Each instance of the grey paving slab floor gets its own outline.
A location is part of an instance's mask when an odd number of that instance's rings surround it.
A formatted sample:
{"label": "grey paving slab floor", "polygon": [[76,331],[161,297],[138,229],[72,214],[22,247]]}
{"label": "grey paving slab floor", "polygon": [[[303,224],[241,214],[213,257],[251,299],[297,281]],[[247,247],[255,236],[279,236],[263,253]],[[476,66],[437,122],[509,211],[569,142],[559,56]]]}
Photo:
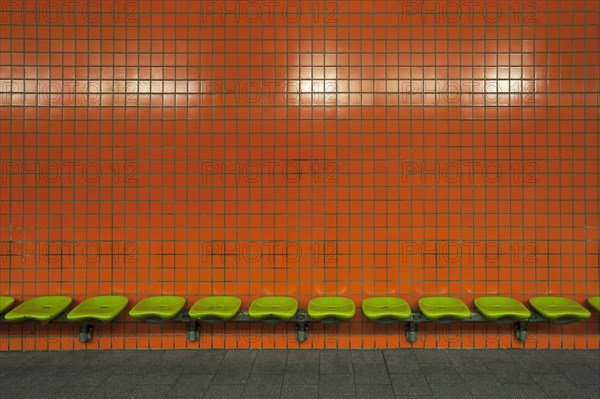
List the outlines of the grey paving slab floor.
{"label": "grey paving slab floor", "polygon": [[476,350],[400,349],[396,350],[190,350],[122,351],[18,352],[0,352],[0,398],[78,398],[362,398],[600,398],[600,350]]}

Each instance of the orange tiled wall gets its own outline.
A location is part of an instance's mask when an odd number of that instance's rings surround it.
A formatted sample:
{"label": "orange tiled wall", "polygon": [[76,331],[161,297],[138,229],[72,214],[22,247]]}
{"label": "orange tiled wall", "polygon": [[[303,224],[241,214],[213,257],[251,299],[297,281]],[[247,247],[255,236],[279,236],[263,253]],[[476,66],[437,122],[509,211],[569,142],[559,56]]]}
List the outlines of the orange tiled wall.
{"label": "orange tiled wall", "polygon": [[[97,294],[123,294],[134,303],[151,294],[185,295],[190,303],[204,295],[229,294],[241,297],[245,306],[256,296],[278,294],[298,297],[304,307],[311,296],[330,294],[349,296],[357,302],[373,295],[401,295],[413,305],[425,295],[453,295],[471,304],[475,296],[502,294],[525,300],[534,295],[563,295],[581,302],[599,292],[599,159],[598,120],[600,9],[599,1],[348,1],[308,0],[284,2],[241,1],[103,1],[73,2],[1,0],[0,51],[0,293],[22,300],[45,294],[70,294],[77,301]],[[208,327],[200,343],[186,343],[184,325],[148,325],[126,318],[100,329],[90,348],[255,347],[296,347],[292,326],[231,325]],[[401,326],[380,327],[365,321],[360,314],[350,325],[314,326],[304,347],[406,347]],[[521,347],[509,328],[486,324],[449,326],[423,325],[417,347]],[[0,349],[82,349],[72,325],[1,325]],[[526,347],[599,347],[596,315],[591,321],[563,327],[543,323],[533,325]]]}

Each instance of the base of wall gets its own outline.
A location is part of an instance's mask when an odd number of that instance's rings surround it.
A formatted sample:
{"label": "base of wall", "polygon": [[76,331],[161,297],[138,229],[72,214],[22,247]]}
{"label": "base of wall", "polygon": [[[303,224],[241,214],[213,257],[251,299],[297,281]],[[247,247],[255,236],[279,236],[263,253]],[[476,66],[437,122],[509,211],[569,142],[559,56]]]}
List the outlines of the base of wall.
{"label": "base of wall", "polygon": [[64,324],[37,325],[33,324],[0,325],[0,351],[21,350],[52,350],[147,349],[270,348],[464,348],[527,348],[600,349],[600,328],[597,315],[586,321],[568,325],[558,325],[550,323],[532,323],[529,327],[529,336],[525,344],[515,338],[512,325],[505,325],[465,323],[444,325],[431,323],[420,324],[418,339],[412,344],[405,339],[404,323],[387,326],[366,322],[344,323],[337,325],[314,324],[310,326],[310,333],[307,340],[300,344],[296,339],[295,325],[266,325],[258,323],[230,323],[223,325],[204,325],[199,340],[195,342],[188,341],[184,324],[178,323],[153,324],[134,322],[121,322],[104,325],[95,329],[94,338],[85,344],[78,341],[78,325]]}

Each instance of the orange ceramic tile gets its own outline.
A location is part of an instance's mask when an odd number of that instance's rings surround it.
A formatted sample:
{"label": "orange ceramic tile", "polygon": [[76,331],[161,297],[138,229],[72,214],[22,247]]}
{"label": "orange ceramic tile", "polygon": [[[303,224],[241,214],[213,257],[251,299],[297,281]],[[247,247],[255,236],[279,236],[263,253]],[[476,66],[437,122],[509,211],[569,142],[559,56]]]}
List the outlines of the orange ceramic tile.
{"label": "orange ceramic tile", "polygon": [[[488,3],[460,5],[457,14],[442,1],[298,2],[294,14],[282,4],[269,5],[244,1],[232,12],[224,1],[204,2],[139,2],[122,12],[118,3],[102,3],[99,15],[90,15],[86,1],[49,15],[48,1],[38,2],[36,12],[9,11],[0,27],[0,117],[0,292],[22,300],[43,294],[69,294],[78,300],[95,295],[119,293],[136,301],[148,295],[177,294],[192,300],[210,294],[236,295],[247,301],[262,295],[293,295],[305,306],[311,296],[347,295],[359,303],[365,295],[401,295],[413,305],[424,295],[450,294],[472,302],[473,295],[500,294],[525,299],[537,295],[565,295],[580,301],[598,293],[598,69],[598,2],[536,2],[536,7],[505,0],[495,2],[498,12],[490,13]],[[152,327],[119,320],[86,348],[186,348],[185,333],[175,326]],[[377,331],[358,318],[345,327],[320,330],[301,347],[396,347],[407,345],[394,330]],[[523,347],[503,330],[469,329],[447,330],[425,327],[416,347]],[[270,336],[284,331],[234,325],[214,331],[199,347],[299,347],[293,340]],[[83,349],[66,329],[33,331],[3,327],[2,349]],[[598,348],[596,319],[569,330],[538,326],[524,347]]]}

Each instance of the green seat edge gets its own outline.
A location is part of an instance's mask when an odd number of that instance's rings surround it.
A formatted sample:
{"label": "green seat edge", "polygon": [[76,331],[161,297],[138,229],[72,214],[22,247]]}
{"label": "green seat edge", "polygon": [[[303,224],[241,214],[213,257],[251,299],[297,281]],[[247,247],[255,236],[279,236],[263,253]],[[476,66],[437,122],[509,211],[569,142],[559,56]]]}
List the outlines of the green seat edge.
{"label": "green seat edge", "polygon": [[257,298],[251,302],[248,312],[249,317],[258,320],[262,320],[269,317],[272,312],[266,311],[263,313],[260,311],[253,309],[255,306],[259,306],[260,302],[264,302],[274,298],[283,299],[292,303],[293,312],[279,312],[280,314],[274,317],[278,318],[284,321],[292,319],[298,312],[299,304],[297,299],[293,297],[285,296],[267,296]]}
{"label": "green seat edge", "polygon": [[[400,321],[409,319],[412,315],[412,310],[409,305],[407,301],[400,297],[392,296],[379,296],[377,297],[369,297],[364,299],[361,304],[361,308],[363,313],[368,319],[372,321],[376,321],[387,318],[392,318]],[[368,302],[378,300],[388,300],[393,299],[399,300],[402,305],[406,305],[408,309],[408,315],[402,314],[398,312],[391,312],[386,315],[377,315],[372,313],[368,310],[365,310],[365,303]]]}
{"label": "green seat edge", "polygon": [[[346,321],[350,320],[355,316],[356,312],[356,306],[353,300],[347,297],[339,296],[322,296],[313,298],[309,301],[308,306],[307,312],[310,317],[315,320],[318,321],[329,318],[336,318],[340,320]],[[313,304],[319,301],[328,299],[340,302],[344,302],[347,304],[351,303],[352,307],[351,311],[347,313],[339,312],[335,312],[323,315],[314,314],[311,310],[311,303]],[[317,304],[312,306],[318,306]]]}
{"label": "green seat edge", "polygon": [[[66,310],[72,302],[72,297],[61,295],[46,295],[44,296],[35,297],[25,301],[8,312],[6,313],[4,317],[6,321],[18,323],[30,320],[34,320],[45,323],[53,320]],[[28,308],[35,301],[39,301],[42,300],[46,300],[59,302],[63,302],[55,312],[38,313],[37,315],[25,314],[20,314],[23,310]]]}
{"label": "green seat edge", "polygon": [[[520,320],[521,321],[529,319],[531,317],[531,313],[529,309],[520,301],[516,299],[511,297],[499,296],[484,296],[482,297],[478,297],[474,299],[473,303],[476,309],[485,317],[493,321],[501,320],[503,318]],[[487,312],[487,310],[483,308],[481,301],[492,300],[496,299],[502,302],[514,302],[516,305],[521,307],[521,313],[508,311],[504,312],[499,311],[499,313],[505,313],[500,315],[495,315]]]}
{"label": "green seat edge", "polygon": [[[555,322],[559,322],[564,319],[570,322],[569,319],[573,320],[584,320],[591,317],[591,312],[583,306],[575,301],[569,298],[558,296],[541,296],[539,297],[533,297],[529,299],[529,302],[535,310],[548,320]],[[554,300],[570,302],[573,304],[577,305],[577,311],[565,310],[556,315],[549,312],[544,308],[545,302],[550,300]]]}
{"label": "green seat edge", "polygon": [[222,317],[224,313],[222,312],[215,312],[211,313],[208,317],[215,317],[225,321],[229,320],[239,313],[241,306],[242,302],[240,298],[231,296],[223,295],[217,295],[213,296],[208,296],[200,298],[190,307],[188,314],[190,318],[199,321],[206,317],[204,317],[197,313],[205,313],[201,312],[197,309],[202,301],[212,298],[221,298],[234,299],[236,303],[235,306],[235,312],[232,312],[232,314],[227,314],[227,317]]}
{"label": "green seat edge", "polygon": [[[435,321],[446,319],[453,319],[459,321],[468,319],[471,315],[471,311],[467,305],[460,298],[443,296],[430,296],[419,299],[418,304],[419,308],[424,316],[430,320]],[[424,308],[430,300],[434,300],[436,299],[448,302],[450,301],[455,302],[456,306],[461,306],[464,308],[459,311],[453,311],[445,313],[441,311],[432,313],[425,309]]]}
{"label": "green seat edge", "polygon": [[0,314],[2,314],[9,310],[14,304],[16,300],[13,297],[9,296],[0,296]]}
{"label": "green seat edge", "polygon": [[[176,316],[185,306],[186,302],[186,298],[180,296],[174,295],[158,295],[144,298],[139,302],[135,304],[133,308],[129,312],[129,316],[136,319],[141,320],[156,318],[159,318],[165,321],[169,320]],[[143,312],[139,310],[140,305],[143,305],[145,301],[157,300],[161,298],[168,298],[171,300],[181,302],[180,306],[177,304],[178,312],[169,312],[169,315],[165,314],[161,315],[159,311],[154,311],[154,312],[150,310]],[[137,312],[141,312],[139,315]]]}
{"label": "green seat edge", "polygon": [[[95,320],[103,322],[108,322],[113,320],[119,316],[127,306],[129,303],[129,298],[119,295],[99,295],[101,296],[96,296],[85,299],[67,314],[67,319],[74,322],[83,322],[89,320]],[[86,315],[84,314],[80,315],[76,314],[81,311],[80,309],[85,306],[92,301],[96,300],[101,298],[106,299],[111,299],[119,302],[114,305],[115,310],[110,317],[98,317],[95,315]]]}
{"label": "green seat edge", "polygon": [[597,312],[600,312],[600,296],[595,296],[594,297],[590,297],[587,301],[590,306]]}

